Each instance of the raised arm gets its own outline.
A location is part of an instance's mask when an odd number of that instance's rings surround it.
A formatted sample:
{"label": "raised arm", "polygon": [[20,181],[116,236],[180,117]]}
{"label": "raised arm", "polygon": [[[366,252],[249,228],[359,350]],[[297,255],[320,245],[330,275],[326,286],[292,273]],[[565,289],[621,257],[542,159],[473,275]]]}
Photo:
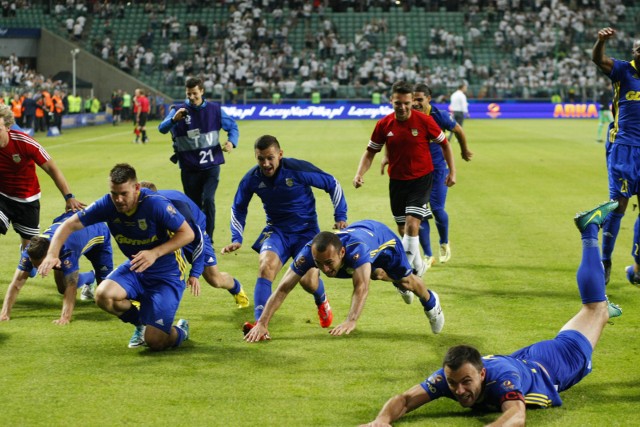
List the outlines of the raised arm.
{"label": "raised arm", "polygon": [[592,51],[592,61],[597,65],[599,69],[607,75],[611,73],[613,66],[613,60],[605,54],[605,44],[607,40],[614,37],[617,31],[613,29],[608,27],[602,29],[598,31],[598,37]]}

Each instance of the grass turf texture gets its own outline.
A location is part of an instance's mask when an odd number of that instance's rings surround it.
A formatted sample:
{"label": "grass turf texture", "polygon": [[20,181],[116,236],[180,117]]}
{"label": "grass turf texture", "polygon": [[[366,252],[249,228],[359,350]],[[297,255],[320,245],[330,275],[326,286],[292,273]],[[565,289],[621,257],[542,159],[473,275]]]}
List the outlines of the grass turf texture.
{"label": "grass turf texture", "polygon": [[[273,341],[251,345],[242,342],[241,325],[253,317],[253,309],[237,310],[229,293],[203,285],[203,294],[197,299],[186,292],[177,316],[190,319],[192,338],[181,349],[159,353],[126,347],[133,328],[79,298],[71,325],[61,327],[50,323],[60,315],[61,301],[51,277],[30,279],[19,296],[10,321],[0,323],[0,375],[4,387],[2,425],[120,425],[132,423],[148,425],[293,426],[348,426],[370,421],[389,397],[418,383],[439,366],[447,347],[465,342],[478,346],[483,354],[508,353],[536,341],[551,338],[581,306],[574,277],[582,249],[572,215],[608,198],[603,144],[594,143],[596,121],[469,121],[464,124],[474,159],[463,163],[454,142],[459,184],[449,191],[450,239],[454,257],[445,265],[435,265],[425,276],[428,286],[439,292],[447,321],[442,334],[434,337],[418,302],[406,307],[391,284],[373,281],[363,315],[351,336],[333,337],[319,327],[313,298],[297,287],[269,324]],[[309,160],[341,180],[349,205],[349,220],[376,219],[391,225],[386,176],[379,176],[379,155],[365,178],[365,187],[355,190],[350,183],[373,127],[374,121],[240,122],[241,143],[223,165],[217,199],[216,250],[229,242],[229,209],[239,180],[254,163],[252,143],[265,132],[278,136],[286,155]],[[622,223],[608,295],[624,308],[624,316],[607,327],[594,356],[594,372],[563,395],[564,407],[527,413],[529,424],[542,426],[637,425],[640,373],[637,368],[638,290],[626,282],[622,268],[631,262],[629,254],[635,216],[630,207]],[[130,125],[69,130],[57,138],[37,137],[63,170],[77,198],[88,203],[108,192],[108,170],[117,162],[129,162],[138,169],[139,178],[155,181],[159,188],[181,189],[178,168],[167,160],[171,153],[169,137],[150,131],[150,145],[133,145]],[[258,257],[250,248],[265,222],[260,200],[253,198],[247,223],[244,247],[235,254],[218,257],[220,268],[238,277],[252,300]],[[449,400],[440,400],[405,416],[397,425],[481,425],[496,419],[496,414],[473,414]],[[3,297],[18,262],[18,236],[12,231],[0,239],[0,291]],[[345,319],[350,303],[351,281],[323,278],[337,324]],[[65,205],[50,179],[39,170],[43,190],[41,224],[43,230]],[[321,229],[332,228],[332,208],[327,195],[316,191]],[[437,236],[432,225],[432,246],[437,250]],[[124,259],[116,248],[115,265]]]}

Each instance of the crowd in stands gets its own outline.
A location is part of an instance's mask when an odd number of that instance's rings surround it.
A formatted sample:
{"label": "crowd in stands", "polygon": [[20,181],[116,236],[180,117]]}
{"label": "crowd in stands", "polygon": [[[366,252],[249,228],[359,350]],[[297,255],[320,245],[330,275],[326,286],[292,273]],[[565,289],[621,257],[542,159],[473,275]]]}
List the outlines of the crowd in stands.
{"label": "crowd in stands", "polygon": [[[183,22],[167,11],[165,2],[140,1],[149,23],[134,44],[113,45],[110,28],[111,20],[123,18],[126,13],[125,2],[65,0],[55,4],[54,13],[67,17],[67,28],[71,39],[82,38],[82,31],[76,33],[76,26],[84,27],[85,15],[101,17],[105,25],[104,38],[95,41],[93,52],[124,71],[142,77],[161,69],[165,85],[181,87],[188,76],[200,76],[205,83],[205,89],[209,97],[232,99],[245,89],[255,98],[267,98],[277,91],[284,98],[309,97],[312,92],[319,91],[326,97],[345,96],[365,98],[373,92],[385,92],[397,79],[428,83],[438,94],[449,94],[463,81],[471,83],[473,98],[548,97],[558,91],[572,91],[582,101],[593,100],[597,94],[591,88],[603,89],[608,83],[589,62],[589,51],[604,15],[613,24],[638,18],[627,16],[626,0],[541,0],[401,1],[408,20],[413,8],[464,12],[464,25],[458,31],[441,27],[424,29],[424,50],[420,52],[409,51],[406,33],[390,34],[385,17],[368,20],[353,37],[347,37],[324,11],[366,11],[374,7],[389,8],[393,2],[372,0],[330,1],[262,0],[182,0],[183,4],[199,7],[223,4],[228,12],[226,19],[206,23],[197,19]],[[505,59],[488,63],[477,59],[476,49],[487,45],[503,54]],[[629,49],[635,35],[621,31],[609,44],[611,48]],[[289,34],[299,26],[303,27],[304,43],[301,49],[295,50]],[[7,79],[26,80],[14,67],[0,75],[4,84]],[[319,24],[316,31],[310,24],[314,13]]]}

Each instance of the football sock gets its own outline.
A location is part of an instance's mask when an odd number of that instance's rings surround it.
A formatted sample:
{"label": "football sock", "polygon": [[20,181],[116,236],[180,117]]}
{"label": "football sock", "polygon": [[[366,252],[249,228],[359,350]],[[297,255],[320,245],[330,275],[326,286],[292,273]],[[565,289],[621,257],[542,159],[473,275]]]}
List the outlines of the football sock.
{"label": "football sock", "polygon": [[265,305],[268,299],[271,294],[271,288],[272,282],[267,279],[262,278],[258,278],[255,285],[254,294],[254,317],[256,321],[259,319],[264,309],[264,305]]}
{"label": "football sock", "polygon": [[147,139],[147,137],[146,130],[142,130],[141,133],[143,142],[144,141],[148,140]]}
{"label": "football sock", "polygon": [[95,276],[94,271],[87,271],[89,272],[80,273],[78,276],[78,281],[77,283],[78,287],[85,285],[90,285],[95,280]]}
{"label": "football sock", "polygon": [[597,224],[589,224],[586,229],[582,232],[582,244],[583,248],[582,255],[582,259],[577,271],[576,277],[579,291],[581,298],[583,304],[606,301],[605,291],[604,270],[601,261],[597,236],[599,229]]}
{"label": "football sock", "polygon": [[136,326],[140,326],[141,324],[138,308],[134,305],[132,304],[130,308],[125,312],[121,315],[119,316],[120,320],[126,323],[130,323]]}
{"label": "football sock", "polygon": [[620,228],[621,221],[625,213],[610,212],[604,222],[602,228],[602,260],[611,260],[611,256],[615,246],[616,241]]}
{"label": "football sock", "polygon": [[449,218],[447,212],[443,209],[433,210],[434,219],[435,217],[435,222],[439,235],[439,240],[440,244],[449,243],[448,235],[449,223]]}
{"label": "football sock", "polygon": [[425,300],[424,298],[420,297],[419,300],[422,305],[426,311],[430,310],[434,308],[436,304],[436,300],[433,294],[430,290],[428,290],[429,296],[429,300]]}
{"label": "football sock", "polygon": [[173,347],[177,347],[181,345],[181,344],[184,340],[186,336],[184,331],[182,329],[175,326],[172,327],[177,331],[177,337]]}
{"label": "football sock", "polygon": [[240,291],[241,290],[241,286],[240,282],[237,279],[233,278],[234,284],[233,288],[229,289],[228,292],[233,295],[237,295]]}
{"label": "football sock", "polygon": [[425,255],[432,256],[432,251],[430,241],[430,225],[428,219],[421,222],[419,230],[419,238],[420,244]]}
{"label": "football sock", "polygon": [[319,306],[321,304],[326,301],[326,296],[323,281],[320,277],[318,284],[318,288],[313,294],[315,302],[315,304]]}
{"label": "football sock", "polygon": [[409,236],[405,233],[403,237],[403,245],[409,264],[416,268],[416,262],[420,267],[422,263],[420,255],[420,245],[418,236]]}

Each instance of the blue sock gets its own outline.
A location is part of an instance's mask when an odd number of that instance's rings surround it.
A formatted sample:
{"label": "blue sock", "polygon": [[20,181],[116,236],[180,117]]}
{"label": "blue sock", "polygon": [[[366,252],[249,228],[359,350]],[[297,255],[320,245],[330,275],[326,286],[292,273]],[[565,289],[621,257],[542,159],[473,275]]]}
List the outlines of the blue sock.
{"label": "blue sock", "polygon": [[582,234],[582,244],[583,248],[582,255],[582,259],[577,271],[576,277],[579,291],[581,298],[583,304],[604,301],[606,300],[605,292],[604,269],[601,261],[597,236],[599,229],[597,224],[589,224]]}
{"label": "blue sock", "polygon": [[430,290],[428,290],[429,296],[429,300],[426,300],[422,298],[419,298],[419,300],[422,305],[426,311],[430,310],[434,308],[436,304],[436,300],[433,294]]}
{"label": "blue sock", "polygon": [[602,260],[611,260],[611,256],[615,246],[616,241],[620,228],[621,221],[625,213],[610,212],[604,222],[602,228]]}
{"label": "blue sock", "polygon": [[174,344],[173,347],[177,347],[181,345],[181,344],[184,340],[186,336],[183,330],[175,326],[172,328],[176,330],[178,335]]}
{"label": "blue sock", "polygon": [[631,254],[634,259],[636,264],[640,264],[640,254],[636,253],[636,248],[640,247],[640,216],[638,216],[634,225],[634,234],[633,245]]}
{"label": "blue sock", "polygon": [[326,301],[326,296],[323,281],[320,277],[317,290],[313,293],[315,304],[318,306],[324,302]]}
{"label": "blue sock", "polygon": [[229,293],[233,295],[237,295],[240,291],[241,290],[241,286],[240,282],[236,279],[234,277],[234,286],[233,288],[228,290]]}
{"label": "blue sock", "polygon": [[419,241],[425,255],[428,256],[432,256],[432,251],[430,241],[430,225],[428,220],[422,220],[419,230]]}
{"label": "blue sock", "polygon": [[271,294],[271,288],[272,282],[266,279],[262,278],[258,278],[256,282],[254,293],[254,317],[256,321],[259,319],[264,309],[264,305],[265,305],[268,299]]}
{"label": "blue sock", "polygon": [[441,244],[449,242],[448,236],[449,222],[449,218],[447,212],[443,209],[439,209],[433,211],[435,222],[439,235],[439,243]]}
{"label": "blue sock", "polygon": [[82,286],[83,285],[88,285],[94,282],[95,280],[95,275],[94,271],[87,271],[89,272],[80,273],[78,277],[78,284],[77,282],[78,287]]}
{"label": "blue sock", "polygon": [[120,320],[126,323],[130,323],[136,326],[140,326],[141,324],[138,308],[134,305],[132,304],[130,310],[129,308],[126,312],[119,316]]}

